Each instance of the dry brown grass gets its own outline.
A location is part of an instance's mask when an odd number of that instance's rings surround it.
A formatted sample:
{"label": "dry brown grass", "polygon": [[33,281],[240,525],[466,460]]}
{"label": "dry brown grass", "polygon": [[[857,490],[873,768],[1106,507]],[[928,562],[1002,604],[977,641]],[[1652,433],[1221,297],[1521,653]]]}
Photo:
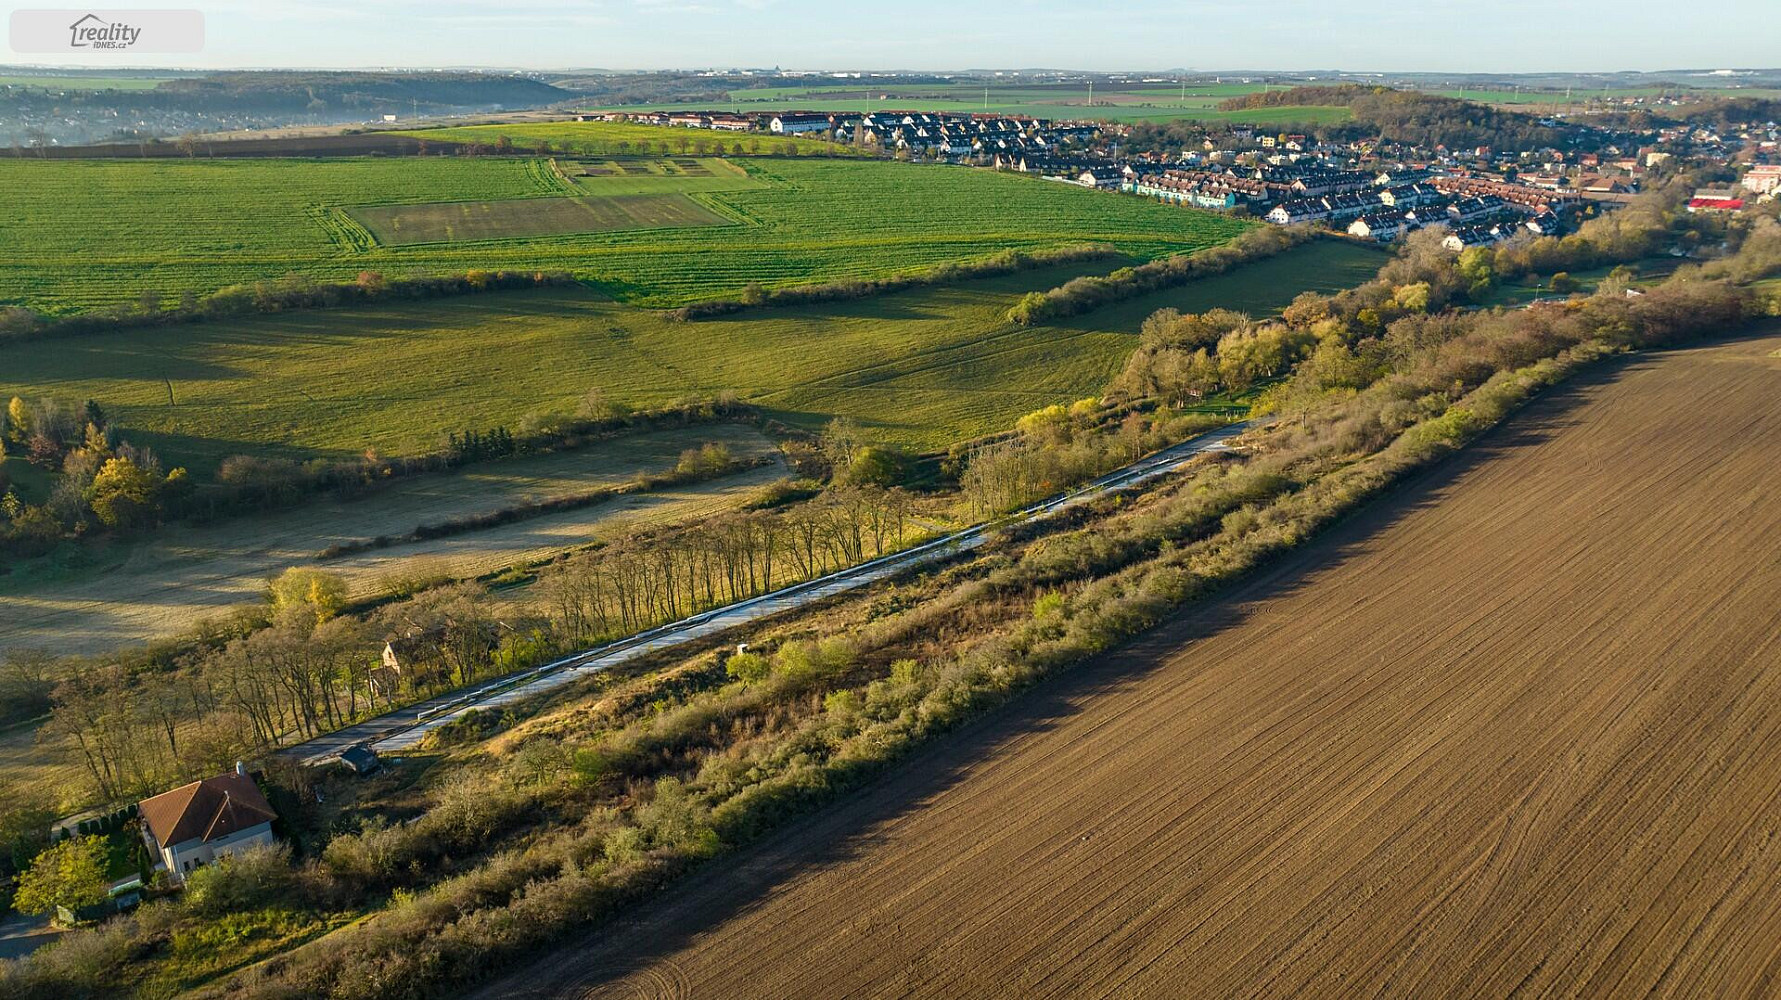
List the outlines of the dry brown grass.
{"label": "dry brown grass", "polygon": [[1781,957],[1781,602],[1780,460],[1781,366],[1775,337],[1636,359],[1553,393],[1467,453],[1243,586],[933,748],[868,793],[723,864],[626,927],[552,955],[490,989],[502,996],[1646,995],[1749,996],[1771,992]]}
{"label": "dry brown grass", "polygon": [[[202,526],[173,525],[123,552],[119,560],[49,579],[21,579],[0,583],[0,649],[37,646],[63,653],[97,653],[186,631],[203,618],[261,599],[265,581],[290,566],[311,564],[323,548],[387,535],[400,536],[422,524],[619,485],[642,475],[671,471],[681,451],[708,441],[725,442],[742,459],[772,453],[772,444],[750,427],[715,425],[660,431],[564,453],[493,463],[447,474],[417,476],[360,500],[320,503]],[[673,487],[449,537],[393,545],[319,563],[346,578],[355,595],[374,595],[386,579],[414,570],[444,570],[464,578],[522,561],[541,558],[620,528],[699,519],[742,504],[755,489],[786,472],[777,463],[708,482]]]}

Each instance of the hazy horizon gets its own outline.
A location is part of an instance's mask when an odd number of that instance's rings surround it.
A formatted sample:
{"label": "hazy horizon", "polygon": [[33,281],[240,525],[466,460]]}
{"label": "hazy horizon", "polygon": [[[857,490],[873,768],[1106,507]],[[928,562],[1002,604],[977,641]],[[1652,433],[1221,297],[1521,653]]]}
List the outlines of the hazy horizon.
{"label": "hazy horizon", "polygon": [[[1599,6],[1555,13],[1550,4],[1505,0],[1480,15],[1476,6],[1438,0],[1414,8],[1368,0],[1339,9],[1311,0],[1277,0],[1266,8],[1225,3],[1136,0],[1102,12],[1050,0],[994,5],[911,0],[889,4],[827,3],[804,0],[537,0],[509,6],[478,0],[384,0],[355,4],[226,0],[196,6],[206,17],[206,48],[190,55],[27,53],[0,50],[0,63],[28,67],[165,69],[480,69],[496,71],[782,69],[809,72],[958,72],[995,66],[1087,72],[1516,74],[1529,73],[1681,72],[1755,68],[1774,61],[1772,40],[1762,32],[1681,32],[1673,10],[1615,8],[1607,18],[1589,16]],[[1756,0],[1732,0],[1714,9],[1719,22],[1762,21],[1772,10]],[[112,9],[164,9],[164,3],[120,5]]]}

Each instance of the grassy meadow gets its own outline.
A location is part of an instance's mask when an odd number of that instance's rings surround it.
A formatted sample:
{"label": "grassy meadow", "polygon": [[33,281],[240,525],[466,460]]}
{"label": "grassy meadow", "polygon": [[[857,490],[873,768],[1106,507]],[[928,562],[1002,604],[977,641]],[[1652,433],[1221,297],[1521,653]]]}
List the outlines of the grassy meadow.
{"label": "grassy meadow", "polygon": [[[0,655],[13,648],[55,648],[68,653],[96,652],[191,628],[201,619],[262,600],[265,581],[290,566],[318,564],[341,577],[355,598],[388,593],[392,581],[474,577],[638,528],[696,520],[734,509],[766,483],[787,473],[778,461],[706,481],[669,486],[430,540],[405,537],[417,526],[619,486],[672,470],[683,450],[721,442],[739,459],[776,456],[775,444],[750,426],[718,423],[638,433],[556,453],[521,457],[399,479],[366,496],[345,500],[326,496],[298,506],[204,524],[177,523],[143,537],[96,539],[51,558],[20,563],[0,575]],[[330,546],[361,544],[382,535],[395,542],[318,562],[318,554]],[[0,735],[0,784],[8,776],[4,735]]]}
{"label": "grassy meadow", "polygon": [[[747,178],[618,174],[583,176],[578,162],[524,157],[410,157],[404,158],[145,161],[0,161],[0,190],[8,191],[8,212],[0,214],[0,301],[54,314],[136,302],[145,290],[170,298],[293,273],[345,281],[368,269],[399,275],[493,269],[569,271],[617,300],[653,308],[736,294],[752,280],[774,287],[821,281],[882,277],[898,271],[990,256],[1005,251],[1101,241],[1141,258],[1198,249],[1229,239],[1250,223],[1132,198],[980,170],[860,160],[746,160]],[[674,229],[623,229],[399,246],[386,246],[351,214],[374,207],[595,196],[609,180],[616,195],[645,180],[664,194],[682,182],[696,189],[684,195],[739,225]]]}
{"label": "grassy meadow", "polygon": [[1260,313],[1280,308],[1302,290],[1342,288],[1370,276],[1382,260],[1377,250],[1344,242],[1317,241],[1235,271],[1046,326],[1018,327],[1003,315],[1022,293],[1115,266],[1103,260],[831,304],[754,311],[716,320],[680,322],[576,288],[503,293],[464,298],[310,311],[0,346],[0,393],[99,399],[133,439],[204,475],[229,453],[258,452],[298,458],[351,456],[371,447],[392,455],[434,448],[447,430],[513,425],[530,413],[571,410],[590,388],[638,407],[731,390],[794,424],[815,428],[838,414],[856,418],[879,440],[913,449],[932,449],[1004,427],[1025,411],[1095,393],[1125,360],[1144,316],[1166,305],[1194,311],[1220,305]]}

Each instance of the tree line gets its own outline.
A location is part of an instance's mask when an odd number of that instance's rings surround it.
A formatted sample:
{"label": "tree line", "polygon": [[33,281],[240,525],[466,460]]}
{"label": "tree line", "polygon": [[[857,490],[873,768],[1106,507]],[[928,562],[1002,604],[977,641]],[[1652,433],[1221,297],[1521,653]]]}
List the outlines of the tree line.
{"label": "tree line", "polygon": [[[5,675],[22,677],[39,705],[47,693],[50,717],[44,732],[69,750],[88,776],[95,798],[112,802],[149,793],[276,746],[337,729],[357,719],[544,661],[551,657],[851,565],[907,544],[912,536],[911,497],[901,489],[860,485],[833,487],[811,500],[778,509],[745,511],[672,529],[613,539],[540,570],[537,587],[517,605],[503,606],[476,582],[431,586],[354,614],[341,578],[318,569],[294,568],[269,583],[263,610],[216,625],[188,648],[164,657],[121,656],[60,664],[43,652],[11,653]],[[723,457],[694,451],[687,460],[696,465]],[[383,658],[388,643],[395,662]]]}
{"label": "tree line", "polygon": [[542,574],[538,584],[540,609],[549,622],[554,640],[571,647],[584,646],[823,575],[904,546],[911,536],[911,497],[901,489],[870,486],[842,486],[782,510],[740,512],[712,519],[663,537],[641,536],[569,557]]}
{"label": "tree line", "polygon": [[1101,398],[1089,397],[1068,405],[1056,404],[1022,416],[1011,433],[953,449],[947,465],[957,474],[961,503],[972,517],[989,518],[1015,510],[1138,459],[1146,453],[1228,422],[1224,416],[1159,407],[1109,406]]}
{"label": "tree line", "polygon": [[1355,84],[1299,86],[1285,90],[1251,93],[1221,101],[1220,110],[1233,112],[1289,106],[1340,106],[1350,108],[1352,121],[1311,127],[1313,132],[1323,138],[1379,136],[1390,140],[1428,147],[1443,145],[1452,148],[1488,147],[1514,151],[1565,147],[1572,138],[1566,131],[1541,124],[1536,117],[1473,102],[1431,94]]}
{"label": "tree line", "polygon": [[1188,254],[1182,254],[1116,270],[1106,276],[1081,276],[1044,292],[1028,292],[1008,311],[1008,319],[1022,325],[1032,325],[1088,312],[1112,302],[1121,301],[1224,272],[1242,264],[1269,257],[1314,238],[1310,228],[1268,226],[1249,229],[1230,242]]}
{"label": "tree line", "polygon": [[1005,251],[981,260],[962,263],[948,263],[878,279],[842,280],[769,289],[757,282],[750,282],[738,298],[709,300],[668,311],[671,318],[686,321],[728,315],[759,307],[795,306],[868,297],[916,288],[1016,273],[1022,271],[1109,258],[1119,255],[1115,247],[1103,244],[1083,244],[1047,250],[1025,251]]}

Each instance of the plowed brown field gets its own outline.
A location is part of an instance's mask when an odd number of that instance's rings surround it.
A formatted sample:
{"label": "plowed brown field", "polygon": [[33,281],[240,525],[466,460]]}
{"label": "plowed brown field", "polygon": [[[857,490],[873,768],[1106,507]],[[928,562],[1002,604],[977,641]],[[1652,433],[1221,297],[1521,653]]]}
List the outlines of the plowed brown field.
{"label": "plowed brown field", "polygon": [[1781,991],[1781,363],[1781,336],[1635,359],[1551,393],[1481,443],[1215,604],[1195,608],[1138,643],[1038,690],[901,767],[892,779],[700,876],[628,924],[592,935],[490,987],[489,995],[570,997],[1211,996],[1774,996]]}

